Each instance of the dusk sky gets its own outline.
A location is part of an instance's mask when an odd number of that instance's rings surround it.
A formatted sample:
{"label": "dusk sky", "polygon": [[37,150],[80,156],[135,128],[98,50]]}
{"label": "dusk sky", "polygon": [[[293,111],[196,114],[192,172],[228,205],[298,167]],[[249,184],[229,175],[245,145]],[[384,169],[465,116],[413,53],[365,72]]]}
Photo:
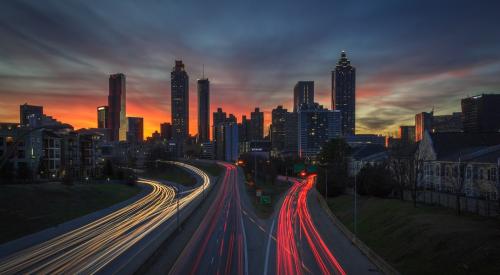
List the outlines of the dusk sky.
{"label": "dusk sky", "polygon": [[265,111],[266,123],[270,122],[270,110],[280,104],[291,109],[294,84],[300,80],[315,80],[316,101],[331,108],[331,72],[342,50],[346,51],[357,72],[357,133],[393,133],[399,124],[413,124],[415,113],[434,109],[438,115],[460,110],[460,98],[485,92],[500,91],[500,1],[348,1],[121,1],[1,1],[0,6],[0,121],[19,121],[19,104],[27,103],[44,106],[45,113],[79,128],[96,127],[96,106],[107,104],[109,74],[121,72],[127,75],[127,116],[140,116],[145,118],[145,134],[150,135],[163,122],[170,122],[170,73],[176,59],[182,59],[190,78],[190,133],[196,134],[197,101],[196,80],[201,77],[203,64],[211,85],[211,106],[213,112],[218,106],[240,118],[258,106]]}

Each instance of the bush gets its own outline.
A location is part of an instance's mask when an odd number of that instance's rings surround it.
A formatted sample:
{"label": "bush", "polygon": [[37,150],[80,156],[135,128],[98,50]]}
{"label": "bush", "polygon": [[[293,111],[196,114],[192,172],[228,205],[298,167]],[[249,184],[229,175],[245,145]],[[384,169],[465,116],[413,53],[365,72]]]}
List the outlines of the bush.
{"label": "bush", "polygon": [[361,195],[367,195],[379,197],[386,197],[390,195],[394,187],[393,180],[391,176],[390,171],[386,165],[382,164],[372,165],[368,164],[361,169],[357,176],[357,193]]}

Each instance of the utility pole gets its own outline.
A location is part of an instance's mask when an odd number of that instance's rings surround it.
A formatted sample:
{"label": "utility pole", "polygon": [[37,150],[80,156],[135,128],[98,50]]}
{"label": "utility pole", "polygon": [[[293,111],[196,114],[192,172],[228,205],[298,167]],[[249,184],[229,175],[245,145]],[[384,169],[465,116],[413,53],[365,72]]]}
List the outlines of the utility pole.
{"label": "utility pole", "polygon": [[328,198],[328,171],[326,167],[325,169],[325,199],[327,202]]}
{"label": "utility pole", "polygon": [[355,172],[354,177],[354,235],[356,239],[357,237],[357,175]]}
{"label": "utility pole", "polygon": [[181,194],[177,193],[177,202],[176,209],[177,207],[176,211],[177,215],[176,214],[177,218],[177,227],[178,231],[180,231],[180,227],[179,212],[179,199],[180,195]]}

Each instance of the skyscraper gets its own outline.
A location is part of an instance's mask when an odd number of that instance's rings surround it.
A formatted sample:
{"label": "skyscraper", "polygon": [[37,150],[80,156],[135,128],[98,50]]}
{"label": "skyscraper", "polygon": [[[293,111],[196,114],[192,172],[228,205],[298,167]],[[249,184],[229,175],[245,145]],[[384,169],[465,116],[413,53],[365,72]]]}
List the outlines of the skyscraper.
{"label": "skyscraper", "polygon": [[209,80],[205,78],[198,80],[197,85],[198,83],[198,142],[206,142],[210,140],[210,120],[209,116],[210,108],[210,95]]}
{"label": "skyscraper", "polygon": [[108,106],[99,106],[101,107],[97,107],[97,128],[108,128],[108,118],[109,114],[108,113],[109,111]]}
{"label": "skyscraper", "polygon": [[463,118],[463,128],[465,132],[500,132],[500,94],[483,94],[462,99],[461,103]]}
{"label": "skyscraper", "polygon": [[251,137],[249,138],[253,141],[263,140],[264,124],[264,113],[260,111],[260,109],[259,108],[255,108],[255,112],[251,112],[250,131]]}
{"label": "skyscraper", "polygon": [[189,133],[189,78],[182,61],[180,60],[175,60],[175,65],[171,73],[171,110],[173,137],[178,146],[178,153],[182,152],[183,145],[186,141]]}
{"label": "skyscraper", "polygon": [[242,118],[241,123],[238,124],[239,130],[239,140],[240,142],[244,142],[249,141],[250,137],[249,139],[250,133],[249,134],[250,126],[250,122],[247,118],[246,115],[243,115]]}
{"label": "skyscraper", "polygon": [[355,134],[355,79],[356,72],[355,68],[350,64],[350,60],[347,59],[345,51],[341,51],[341,56],[332,74],[332,109],[341,111],[342,120],[342,132],[344,136],[353,135]]}
{"label": "skyscraper", "polygon": [[315,104],[304,104],[299,108],[298,115],[298,149],[299,157],[316,157],[320,152],[323,145],[331,139],[341,136],[341,112],[337,110],[329,110],[318,104],[314,103]]}
{"label": "skyscraper", "polygon": [[141,117],[128,117],[128,126],[127,137],[127,141],[133,143],[138,143],[143,141],[144,140],[143,131],[143,118]]}
{"label": "skyscraper", "polygon": [[278,107],[272,110],[271,138],[272,150],[275,152],[280,152],[284,150],[285,146],[285,127],[286,123],[287,109],[284,109],[280,104]]}
{"label": "skyscraper", "polygon": [[226,121],[226,113],[222,111],[222,108],[217,108],[217,112],[214,112],[213,115],[213,140],[217,140],[217,136],[218,124],[222,123]]}
{"label": "skyscraper", "polygon": [[314,81],[298,81],[295,86],[294,89],[294,106],[293,108],[294,112],[298,111],[300,105],[304,103],[309,104],[313,104],[314,102]]}
{"label": "skyscraper", "polygon": [[126,113],[126,82],[125,75],[121,73],[110,75],[109,80],[108,110],[108,127],[111,131],[110,136],[110,141],[125,141],[126,139],[127,126]]}

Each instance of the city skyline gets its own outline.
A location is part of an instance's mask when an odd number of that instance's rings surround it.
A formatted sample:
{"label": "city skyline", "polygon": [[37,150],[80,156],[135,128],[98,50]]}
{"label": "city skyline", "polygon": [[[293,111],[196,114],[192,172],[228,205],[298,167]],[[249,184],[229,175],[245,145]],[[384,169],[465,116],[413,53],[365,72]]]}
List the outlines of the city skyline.
{"label": "city skyline", "polygon": [[[190,134],[197,134],[197,112],[196,79],[202,77],[202,65],[206,63],[206,76],[211,79],[211,114],[218,106],[240,118],[257,107],[264,111],[266,131],[271,119],[271,110],[279,105],[292,110],[294,84],[301,80],[314,80],[317,102],[325,106],[330,106],[331,75],[341,50],[345,50],[357,69],[356,129],[358,133],[380,133],[395,132],[398,126],[412,122],[415,113],[434,109],[438,115],[459,111],[460,98],[499,89],[500,55],[495,50],[500,41],[494,34],[496,4],[486,7],[455,1],[433,5],[422,3],[400,4],[394,3],[381,7],[371,4],[344,4],[338,10],[334,3],[309,5],[316,18],[310,23],[290,22],[304,7],[299,4],[290,5],[277,14],[282,6],[275,4],[256,9],[254,14],[247,14],[247,10],[257,8],[258,4],[233,5],[227,2],[222,12],[211,6],[184,4],[143,5],[135,10],[133,3],[124,3],[116,12],[132,19],[132,26],[116,17],[107,17],[107,4],[102,4],[102,12],[84,3],[63,3],[54,8],[52,3],[6,3],[0,14],[0,33],[6,38],[2,44],[0,74],[0,121],[17,121],[17,106],[25,103],[44,106],[47,113],[78,128],[95,127],[96,116],[95,107],[106,104],[108,75],[122,71],[127,77],[127,115],[144,117],[146,137],[159,128],[161,122],[171,121],[169,72],[175,59],[182,59],[187,66],[190,76]],[[180,11],[188,11],[201,16],[186,23],[184,32],[177,32],[176,14]],[[152,12],[168,12],[162,21],[153,21],[143,15]],[[207,20],[201,11],[209,11],[211,17],[221,16],[220,20]],[[248,40],[238,34],[241,29],[247,30]],[[336,18],[351,24],[335,25]],[[206,23],[203,33],[197,28],[201,22]],[[341,11],[360,11],[357,15]],[[80,37],[72,37],[76,29]],[[480,13],[482,20],[473,20]],[[381,11],[394,16],[382,16]],[[226,24],[238,19],[238,24]],[[274,43],[266,43],[272,36]],[[467,43],[462,43],[463,37],[467,37]]]}

